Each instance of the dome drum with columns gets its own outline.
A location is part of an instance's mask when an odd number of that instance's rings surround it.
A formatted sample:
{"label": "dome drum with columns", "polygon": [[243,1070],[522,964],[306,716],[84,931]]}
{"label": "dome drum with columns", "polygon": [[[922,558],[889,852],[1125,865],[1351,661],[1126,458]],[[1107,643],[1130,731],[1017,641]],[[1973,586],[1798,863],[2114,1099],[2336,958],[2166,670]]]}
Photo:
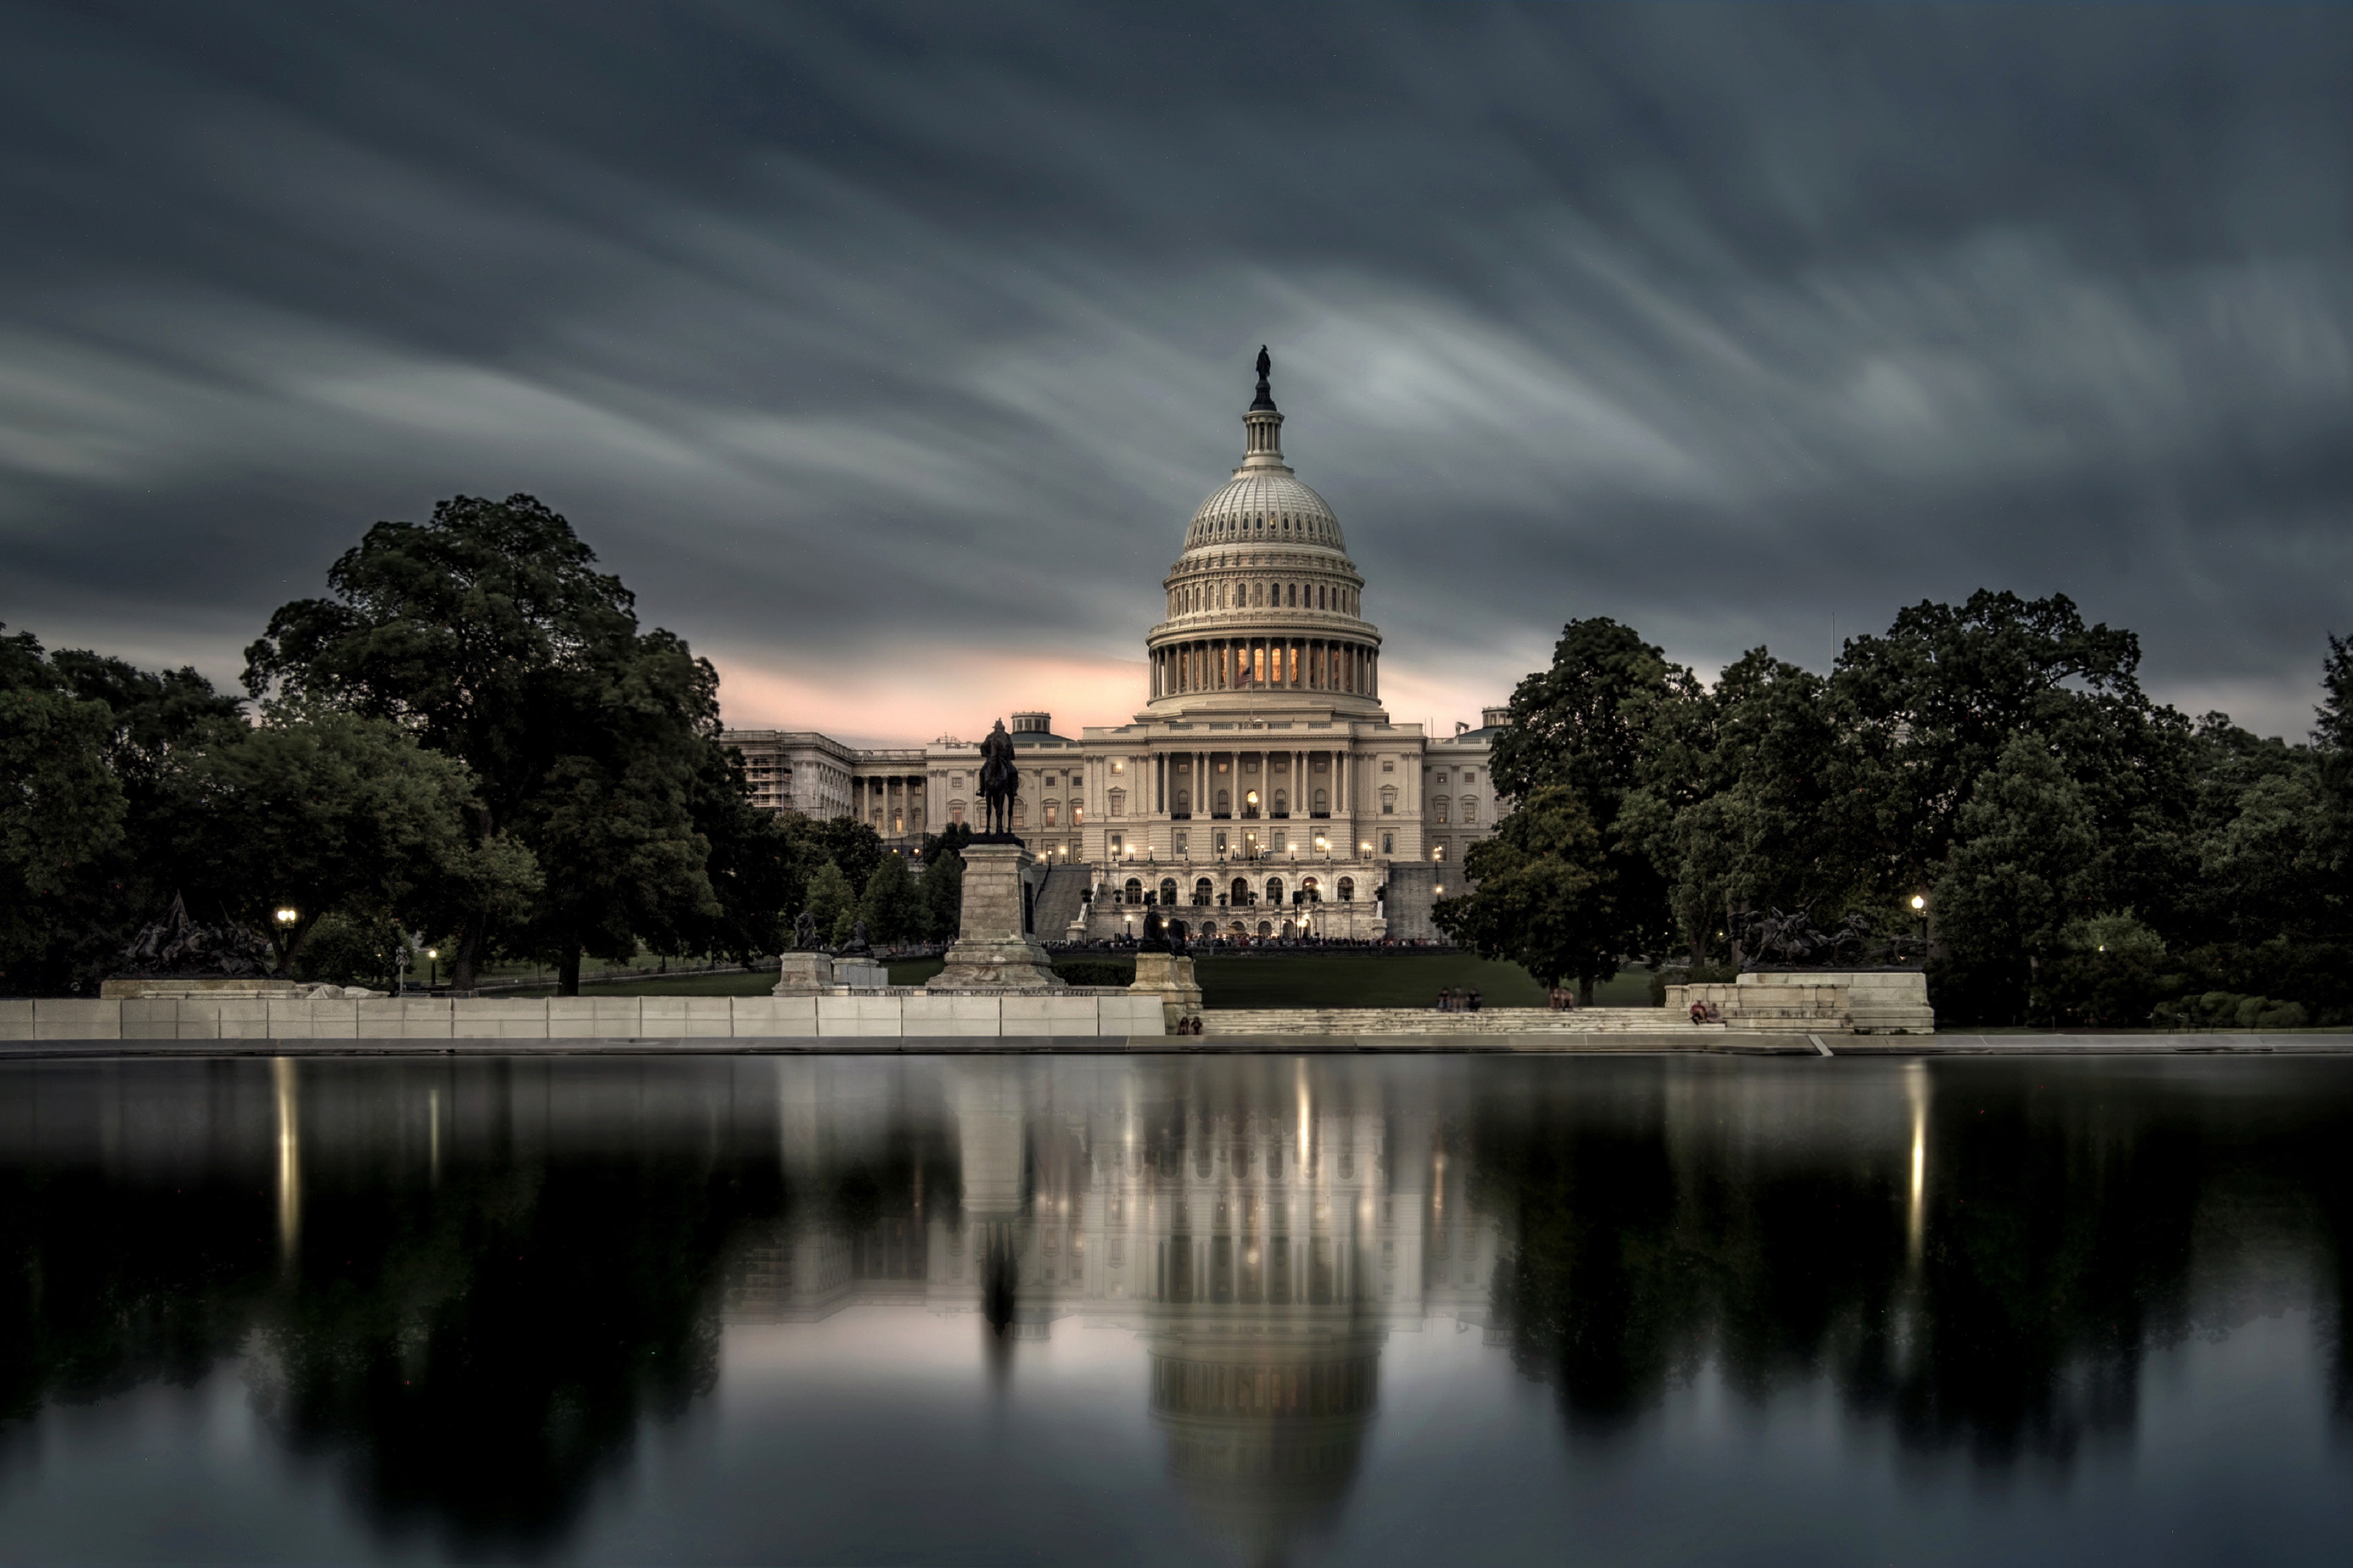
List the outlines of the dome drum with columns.
{"label": "dome drum with columns", "polygon": [[[1046,941],[1140,935],[1147,908],[1158,906],[1189,935],[1418,940],[1437,936],[1429,916],[1470,845],[1492,832],[1497,811],[1486,756],[1503,713],[1492,708],[1443,740],[1391,721],[1380,700],[1381,632],[1363,616],[1365,586],[1332,507],[1286,463],[1264,350],[1240,463],[1196,510],[1164,584],[1166,616],[1146,634],[1147,692],[1132,722],[1057,736],[1046,713],[1022,714],[1011,728],[1023,774],[1014,830],[1055,868],[1039,897],[1038,934]],[[924,832],[978,818],[977,747],[946,737],[926,747],[860,752],[809,732],[729,731],[744,752],[758,800],[777,809],[869,819],[892,843],[911,849]]]}

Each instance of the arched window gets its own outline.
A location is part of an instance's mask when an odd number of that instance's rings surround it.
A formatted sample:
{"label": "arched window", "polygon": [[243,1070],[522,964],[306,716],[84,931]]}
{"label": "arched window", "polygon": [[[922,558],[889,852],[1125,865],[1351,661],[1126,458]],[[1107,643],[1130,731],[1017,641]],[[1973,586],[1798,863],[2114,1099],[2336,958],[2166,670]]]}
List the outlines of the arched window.
{"label": "arched window", "polygon": [[1328,812],[1327,793],[1324,789],[1317,788],[1313,792],[1311,811],[1318,816]]}
{"label": "arched window", "polygon": [[1275,816],[1284,817],[1288,816],[1288,802],[1287,790],[1278,789],[1272,793],[1272,810]]}
{"label": "arched window", "polygon": [[1190,815],[1189,791],[1180,785],[1173,791],[1172,799],[1174,812],[1180,815]]}
{"label": "arched window", "polygon": [[949,802],[948,812],[951,824],[961,824],[965,819],[965,805],[961,799]]}
{"label": "arched window", "polygon": [[1050,828],[1058,826],[1059,809],[1060,802],[1049,801],[1042,805],[1042,825]]}
{"label": "arched window", "polygon": [[1177,901],[1177,885],[1173,878],[1161,880],[1158,889],[1160,905],[1173,907]]}
{"label": "arched window", "polygon": [[1328,607],[1327,591],[1324,586],[1319,585],[1317,592],[1317,607],[1322,608]]}
{"label": "arched window", "polygon": [[1217,792],[1215,799],[1215,814],[1219,816],[1227,816],[1230,813],[1229,792],[1221,789]]}
{"label": "arched window", "polygon": [[1285,888],[1282,879],[1279,878],[1271,878],[1267,884],[1266,900],[1271,905],[1280,906],[1283,902]]}
{"label": "arched window", "polygon": [[1298,596],[1297,584],[1289,584],[1286,590],[1287,603],[1287,607],[1296,607],[1298,604]]}
{"label": "arched window", "polygon": [[1318,879],[1311,875],[1302,879],[1301,891],[1306,895],[1308,903],[1317,902],[1320,890]]}
{"label": "arched window", "polygon": [[1124,902],[1130,905],[1141,905],[1143,901],[1143,885],[1140,879],[1131,878],[1125,881],[1124,889]]}
{"label": "arched window", "polygon": [[1233,879],[1229,891],[1230,901],[1235,907],[1246,906],[1250,900],[1250,890],[1247,879],[1240,877]]}
{"label": "arched window", "polygon": [[1355,884],[1353,877],[1342,876],[1337,882],[1337,895],[1340,901],[1346,902],[1354,901]]}
{"label": "arched window", "polygon": [[1207,906],[1212,902],[1214,898],[1213,883],[1207,878],[1202,878],[1196,880],[1193,891],[1193,901],[1196,905]]}

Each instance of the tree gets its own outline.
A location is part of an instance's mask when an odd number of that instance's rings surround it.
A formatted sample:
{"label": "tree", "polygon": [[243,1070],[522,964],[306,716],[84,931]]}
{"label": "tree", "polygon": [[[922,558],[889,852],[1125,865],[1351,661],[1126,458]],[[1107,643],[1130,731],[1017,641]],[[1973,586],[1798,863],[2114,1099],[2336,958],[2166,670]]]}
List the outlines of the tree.
{"label": "tree", "polygon": [[2341,939],[2353,922],[2353,639],[2329,637],[2330,653],[2323,668],[2324,698],[2313,738],[2317,751],[2317,787],[2322,811],[2314,831],[2314,856],[2320,870],[2331,931]]}
{"label": "tree", "polygon": [[53,943],[58,903],[86,869],[121,843],[126,804],[121,785],[107,764],[106,749],[113,717],[103,703],[71,694],[28,633],[0,640],[0,976],[37,968]]}
{"label": "tree", "polygon": [[[538,891],[538,874],[529,852],[502,833],[474,841],[464,820],[477,801],[470,774],[460,761],[425,750],[394,723],[332,710],[306,710],[273,704],[259,726],[222,733],[186,761],[183,783],[190,805],[181,817],[188,836],[177,862],[202,890],[198,901],[270,938],[286,976],[319,919],[332,912],[374,916],[430,930],[473,907],[519,908]],[[282,908],[294,911],[290,924],[272,918]]]}
{"label": "tree", "polygon": [[2031,733],[2080,793],[2100,830],[2086,873],[2094,879],[2101,906],[2162,910],[2191,871],[2190,815],[2195,795],[2193,734],[2183,715],[2151,703],[2137,684],[2139,645],[2133,633],[2085,622],[2064,595],[2031,601],[1980,589],[1959,607],[1926,602],[1902,611],[1884,637],[1857,637],[1842,650],[1830,685],[1842,743],[1830,762],[1856,806],[1841,824],[1872,883],[1890,900],[1936,879],[1966,833],[1961,819],[1981,779],[1995,771],[2014,737]]}
{"label": "tree", "polygon": [[594,571],[595,554],[563,518],[530,495],[497,501],[460,496],[438,504],[429,523],[379,522],[329,571],[332,597],[286,604],[248,653],[247,689],[325,703],[399,723],[428,748],[465,761],[478,785],[471,831],[478,843],[511,831],[535,855],[544,887],[527,920],[502,923],[486,903],[456,925],[455,987],[470,990],[477,967],[499,942],[554,957],[565,994],[575,994],[583,952],[624,962],[642,942],[675,948],[723,914],[705,873],[710,844],[697,829],[692,805],[719,732],[715,671],[669,632],[639,633],[632,596],[615,577]]}
{"label": "tree", "polygon": [[943,847],[926,850],[921,889],[925,909],[924,936],[934,942],[952,942],[960,934],[964,861],[955,848]]}
{"label": "tree", "polygon": [[698,948],[744,963],[789,946],[786,918],[805,904],[809,870],[818,860],[811,824],[802,817],[765,810],[751,802],[741,752],[735,747],[712,747],[694,782],[691,812],[696,829],[710,846],[706,872],[715,900],[715,914],[704,921],[695,936]]}
{"label": "tree", "polygon": [[[102,977],[134,931],[166,907],[178,883],[174,859],[182,835],[175,769],[184,754],[208,736],[243,731],[239,700],[218,693],[193,668],[148,673],[111,657],[76,650],[57,650],[44,657],[32,637],[0,638],[0,689],[58,692],[90,706],[77,710],[99,721],[98,760],[121,800],[120,829],[47,892],[30,899],[0,899],[0,921],[14,958],[0,958],[7,989],[57,993]],[[58,816],[50,827],[63,830],[69,819]]]}
{"label": "tree", "polygon": [[1826,925],[1870,898],[1870,878],[1852,852],[1847,825],[1853,797],[1841,761],[1840,727],[1824,679],[1757,648],[1727,667],[1711,689],[1682,692],[1653,710],[1637,789],[1627,793],[1620,826],[1646,852],[1667,883],[1668,898],[1694,962],[1701,962],[1716,924],[1739,910],[1808,908]]}
{"label": "tree", "polygon": [[[1596,949],[1609,949],[1609,964],[1590,977],[1613,975],[1620,955],[1660,950],[1672,931],[1665,879],[1649,853],[1644,833],[1656,826],[1653,814],[1620,818],[1628,797],[1643,781],[1644,767],[1662,711],[1696,697],[1696,682],[1630,628],[1605,617],[1569,621],[1556,647],[1552,666],[1522,680],[1512,698],[1510,728],[1495,742],[1490,773],[1498,794],[1525,801],[1544,786],[1566,787],[1576,795],[1599,839],[1607,896],[1597,908],[1608,910],[1611,927],[1588,932]],[[1465,871],[1476,880],[1480,874],[1466,862]]]}
{"label": "tree", "polygon": [[824,940],[837,943],[848,938],[849,922],[855,918],[857,896],[839,867],[828,859],[809,878],[807,907]]}
{"label": "tree", "polygon": [[2353,751],[2353,638],[2341,638],[2332,634],[2327,637],[2330,650],[2323,664],[2323,701],[2316,710],[2316,723],[2312,736],[2316,746],[2325,751]]}
{"label": "tree", "polygon": [[873,875],[885,854],[880,835],[871,826],[849,816],[835,816],[808,824],[817,860],[835,863],[853,889],[863,889]]}
{"label": "tree", "polygon": [[2059,951],[2061,931],[2072,920],[2094,913],[2100,838],[2084,793],[2062,766],[2046,742],[2023,733],[2010,739],[1957,816],[1957,843],[1935,889],[1947,976],[1967,1010],[2009,1022],[2020,1016],[2038,963]]}
{"label": "tree", "polygon": [[1568,975],[1577,980],[1582,999],[1590,1002],[1594,982],[1617,973],[1624,917],[1614,906],[1612,877],[1590,816],[1577,793],[1564,784],[1539,784],[1498,826],[1493,836],[1471,848],[1463,868],[1475,884],[1473,892],[1438,902],[1433,916],[1440,928],[1484,956],[1517,963],[1548,988]]}
{"label": "tree", "polygon": [[868,881],[860,900],[860,911],[867,925],[870,940],[890,942],[911,941],[923,934],[926,912],[923,897],[902,855],[886,852]]}

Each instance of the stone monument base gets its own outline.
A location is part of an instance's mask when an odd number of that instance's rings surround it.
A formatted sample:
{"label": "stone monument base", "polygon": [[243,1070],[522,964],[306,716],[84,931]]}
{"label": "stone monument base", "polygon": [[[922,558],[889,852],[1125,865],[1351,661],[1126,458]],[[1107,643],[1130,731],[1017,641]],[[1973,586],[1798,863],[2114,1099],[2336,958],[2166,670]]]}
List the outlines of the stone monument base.
{"label": "stone monument base", "polygon": [[1036,860],[1020,844],[975,842],[961,850],[964,870],[959,938],[945,955],[945,968],[924,985],[931,992],[982,990],[1060,990],[1066,984],[1052,973],[1050,955],[1031,932],[1025,872]]}
{"label": "stone monument base", "polygon": [[1161,1000],[1166,1026],[1173,1033],[1181,1019],[1200,1015],[1203,995],[1197,980],[1192,958],[1169,952],[1140,952],[1136,956],[1135,980],[1128,989],[1137,994],[1156,994]]}
{"label": "stone monument base", "polygon": [[779,979],[770,993],[775,995],[804,995],[829,993],[835,984],[833,961],[829,953],[815,950],[795,950],[781,954]]}
{"label": "stone monument base", "polygon": [[861,956],[836,956],[833,962],[833,984],[837,986],[847,986],[858,988],[880,988],[889,985],[887,967],[870,954]]}

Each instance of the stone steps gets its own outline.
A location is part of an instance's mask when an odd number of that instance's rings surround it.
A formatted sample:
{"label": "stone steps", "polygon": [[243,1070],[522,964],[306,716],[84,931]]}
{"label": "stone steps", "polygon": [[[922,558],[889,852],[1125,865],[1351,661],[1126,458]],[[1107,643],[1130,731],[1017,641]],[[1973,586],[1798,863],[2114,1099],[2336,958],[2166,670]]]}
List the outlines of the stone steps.
{"label": "stone steps", "polygon": [[1050,867],[1032,904],[1033,934],[1042,942],[1058,942],[1065,939],[1071,922],[1078,919],[1084,906],[1082,895],[1091,883],[1091,872],[1084,865],[1057,864]]}

